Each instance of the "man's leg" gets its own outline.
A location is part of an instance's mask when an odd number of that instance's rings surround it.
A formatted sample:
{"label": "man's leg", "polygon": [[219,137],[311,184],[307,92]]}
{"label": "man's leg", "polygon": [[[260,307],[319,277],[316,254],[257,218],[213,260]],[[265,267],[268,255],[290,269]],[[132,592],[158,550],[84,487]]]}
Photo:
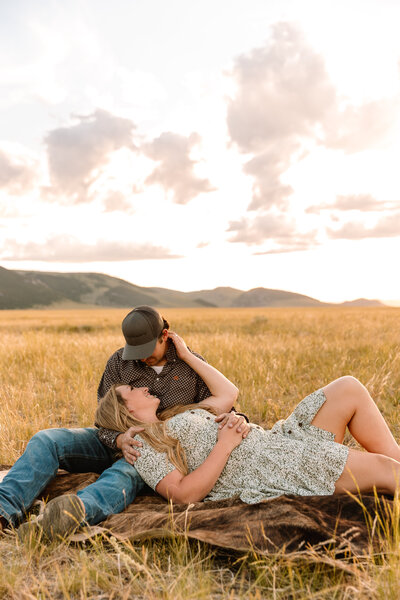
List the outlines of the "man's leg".
{"label": "man's leg", "polygon": [[86,523],[95,524],[103,520],[111,514],[118,513],[125,509],[134,499],[138,491],[144,488],[145,484],[134,468],[122,459],[104,471],[97,481],[77,493],[59,496],[50,501],[46,506],[40,522],[36,521],[26,522],[19,527],[17,533],[20,540],[25,541],[30,540],[33,535],[41,529],[44,533],[45,537],[49,540],[65,539],[70,535],[81,525]]}
{"label": "man's leg", "polygon": [[91,524],[95,524],[105,519],[108,515],[120,513],[134,500],[137,494],[145,488],[145,484],[134,467],[125,461],[125,459],[120,459],[102,473],[98,480],[77,493],[77,495],[83,503],[85,510],[85,521]]}
{"label": "man's leg", "polygon": [[71,472],[94,472],[101,473],[113,464],[113,452],[100,442],[95,428],[69,429],[60,428],[41,431],[34,435],[28,444],[24,453],[11,469],[0,485],[0,516],[4,517],[10,524],[15,525],[19,522],[36,498],[56,474],[59,467]]}

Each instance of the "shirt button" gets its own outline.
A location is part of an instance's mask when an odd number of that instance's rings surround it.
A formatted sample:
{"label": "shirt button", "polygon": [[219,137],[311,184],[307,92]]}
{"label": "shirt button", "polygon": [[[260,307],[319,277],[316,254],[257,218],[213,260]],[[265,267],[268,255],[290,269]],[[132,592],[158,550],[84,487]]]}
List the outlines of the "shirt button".
{"label": "shirt button", "polygon": [[288,430],[288,434],[291,434],[293,432],[290,430]]}
{"label": "shirt button", "polygon": [[210,417],[208,416],[205,418],[208,420],[210,420]]}
{"label": "shirt button", "polygon": [[299,427],[303,427],[301,426],[303,425],[301,421],[299,424]]}
{"label": "shirt button", "polygon": [[191,412],[190,410],[191,414],[195,414],[194,413],[193,409]]}
{"label": "shirt button", "polygon": [[157,382],[159,379],[159,377],[157,377],[156,380]]}

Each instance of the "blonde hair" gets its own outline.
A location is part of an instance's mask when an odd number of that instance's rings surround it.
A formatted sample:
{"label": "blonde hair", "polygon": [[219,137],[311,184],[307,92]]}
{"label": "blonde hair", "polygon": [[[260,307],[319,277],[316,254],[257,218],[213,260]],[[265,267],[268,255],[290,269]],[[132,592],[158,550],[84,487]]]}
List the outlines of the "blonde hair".
{"label": "blonde hair", "polygon": [[[100,401],[96,411],[95,418],[96,425],[103,428],[110,429],[124,433],[131,427],[139,427],[145,429],[139,434],[151,447],[160,452],[166,453],[169,460],[180,472],[186,475],[188,470],[185,452],[179,440],[169,435],[166,425],[169,419],[178,414],[194,408],[199,408],[198,404],[182,405],[178,405],[164,410],[158,414],[159,422],[145,423],[133,417],[126,407],[125,402],[121,395],[115,389],[124,384],[114,384]],[[216,414],[213,408],[203,405],[200,407],[214,414]]]}

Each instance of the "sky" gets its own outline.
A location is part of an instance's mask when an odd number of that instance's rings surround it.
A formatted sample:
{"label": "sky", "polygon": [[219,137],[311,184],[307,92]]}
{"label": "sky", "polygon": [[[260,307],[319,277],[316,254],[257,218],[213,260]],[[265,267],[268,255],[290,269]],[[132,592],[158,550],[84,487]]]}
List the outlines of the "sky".
{"label": "sky", "polygon": [[122,0],[14,1],[0,3],[0,265],[8,269],[106,273],[142,286],[155,286],[187,291],[229,286],[244,290],[259,287],[288,290],[334,303],[362,297],[400,302],[398,267],[400,252],[400,180],[398,174],[400,150],[400,3],[395,0]]}

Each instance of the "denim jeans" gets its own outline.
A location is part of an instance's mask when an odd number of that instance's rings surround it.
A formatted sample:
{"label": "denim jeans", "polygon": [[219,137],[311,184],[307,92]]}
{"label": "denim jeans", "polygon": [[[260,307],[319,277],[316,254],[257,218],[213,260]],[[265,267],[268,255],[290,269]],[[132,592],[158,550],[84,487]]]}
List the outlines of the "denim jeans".
{"label": "denim jeans", "polygon": [[101,474],[97,481],[76,493],[84,503],[86,515],[85,520],[90,524],[95,524],[105,519],[108,515],[120,512],[134,500],[137,494],[145,485],[134,467],[122,459],[115,461],[114,452],[99,441],[96,428],[88,428],[72,429],[59,428],[40,431],[32,437],[23,453],[0,484],[0,514],[13,525],[17,525],[33,502],[55,476],[59,468],[75,473],[93,472]]}

